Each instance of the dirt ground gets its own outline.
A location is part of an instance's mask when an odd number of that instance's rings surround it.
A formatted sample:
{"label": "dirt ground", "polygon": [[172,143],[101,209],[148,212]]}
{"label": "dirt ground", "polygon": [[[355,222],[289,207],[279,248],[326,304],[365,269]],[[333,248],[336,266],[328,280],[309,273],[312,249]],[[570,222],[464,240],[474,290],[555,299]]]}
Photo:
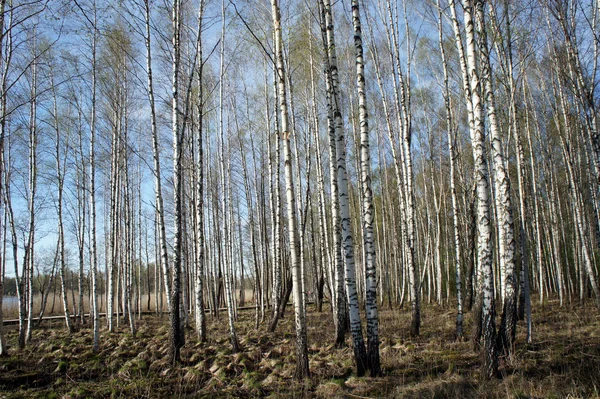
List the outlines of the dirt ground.
{"label": "dirt ground", "polygon": [[[193,328],[187,330],[187,341],[182,351],[183,364],[174,366],[168,361],[168,317],[148,316],[136,321],[139,329],[135,338],[123,324],[114,334],[101,330],[101,348],[98,354],[92,352],[92,333],[88,324],[69,336],[59,322],[46,323],[34,330],[32,342],[21,352],[16,347],[17,331],[15,326],[6,326],[10,357],[0,358],[0,398],[142,398],[245,397],[402,398],[473,397],[496,398],[586,398],[600,397],[600,314],[594,306],[574,306],[561,308],[551,301],[543,306],[534,305],[534,344],[525,344],[524,324],[519,324],[515,356],[511,359],[501,359],[499,379],[485,380],[479,375],[480,358],[469,341],[456,341],[454,335],[455,309],[426,305],[422,312],[422,334],[416,338],[409,337],[410,315],[408,309],[381,309],[380,315],[381,360],[384,374],[380,378],[355,377],[349,336],[346,349],[333,348],[333,321],[328,311],[319,314],[309,307],[308,322],[309,357],[311,377],[305,381],[294,380],[295,358],[293,319],[290,308],[275,334],[267,334],[265,326],[254,329],[254,310],[240,311],[237,326],[242,352],[231,354],[225,313],[218,319],[208,318],[209,342],[198,344]],[[470,332],[470,315],[466,315],[466,333]]]}

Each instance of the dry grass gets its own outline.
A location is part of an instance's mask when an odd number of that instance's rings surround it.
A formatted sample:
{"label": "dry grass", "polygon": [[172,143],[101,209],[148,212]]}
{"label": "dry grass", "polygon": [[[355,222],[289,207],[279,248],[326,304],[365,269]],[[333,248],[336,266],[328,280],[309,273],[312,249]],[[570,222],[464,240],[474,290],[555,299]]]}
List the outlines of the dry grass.
{"label": "dry grass", "polygon": [[[44,315],[47,316],[55,316],[64,315],[62,299],[60,292],[56,292],[55,296],[51,291],[48,298]],[[3,316],[5,320],[18,318],[18,302],[12,300],[11,303],[3,302]],[[147,306],[148,294],[143,294],[141,299],[142,307],[142,311],[156,311],[155,298],[153,294],[151,296],[150,307]],[[38,316],[41,310],[42,299],[40,294],[35,294],[33,307],[35,316]],[[106,312],[106,297],[103,295],[98,297],[100,302],[99,311]],[[86,294],[83,298],[84,313],[88,313],[90,308],[90,302],[89,298]],[[72,293],[68,290],[67,302],[71,313],[76,307],[73,306]],[[166,311],[167,304],[165,295],[163,295],[163,309]],[[78,304],[79,299],[77,292],[75,292],[75,300]],[[54,308],[52,312],[52,304],[54,300]]]}
{"label": "dry grass", "polygon": [[[48,298],[44,316],[55,316],[64,315],[61,293],[57,291],[56,293],[50,293]],[[9,303],[3,301],[3,316],[5,320],[18,318],[18,302],[12,301]],[[155,301],[155,296],[152,292],[150,296],[150,306],[148,306],[148,294],[141,294],[141,311],[156,311],[157,307]],[[34,294],[34,315],[38,316],[41,310],[42,298],[40,294]],[[106,295],[99,295],[99,312],[106,312]],[[67,302],[71,312],[77,307],[73,305],[72,295],[74,295],[69,289],[67,292]],[[84,295],[83,300],[84,313],[88,313],[90,309],[90,299],[88,295]],[[245,289],[245,298],[247,302],[252,300],[253,291],[250,289]],[[167,311],[167,303],[166,296],[163,292],[163,311]],[[239,304],[240,296],[240,292],[236,291],[236,299]],[[75,294],[75,300],[78,304],[79,299],[77,291]],[[52,305],[54,301],[54,309],[52,312]],[[132,299],[136,301],[137,297]]]}
{"label": "dry grass", "polygon": [[[226,320],[209,320],[209,343],[197,344],[193,330],[188,330],[188,340],[182,352],[183,364],[174,367],[168,362],[167,318],[148,317],[138,322],[139,332],[134,339],[124,326],[118,333],[101,332],[101,352],[94,354],[91,350],[91,332],[87,326],[67,337],[60,324],[46,325],[35,331],[31,344],[22,352],[15,350],[16,330],[11,327],[8,332],[11,356],[0,360],[0,397],[13,398],[88,398],[134,398],[239,397],[316,397],[329,398],[396,397],[410,398],[467,397],[501,398],[598,397],[600,389],[600,318],[596,309],[589,307],[559,308],[553,303],[534,312],[534,344],[526,346],[521,325],[517,339],[517,353],[513,359],[501,359],[500,378],[490,381],[481,379],[479,372],[480,359],[468,342],[456,342],[453,337],[454,312],[438,307],[426,307],[423,311],[422,335],[416,338],[408,338],[409,315],[407,310],[384,310],[380,313],[381,357],[384,374],[381,378],[357,378],[353,373],[352,352],[350,348],[334,349],[331,315],[327,312],[308,314],[309,353],[311,378],[304,382],[294,380],[295,350],[291,314],[283,320],[275,334],[253,329],[253,311],[239,312],[238,331],[243,351],[232,355],[229,345]],[[466,332],[471,330],[468,316]]]}

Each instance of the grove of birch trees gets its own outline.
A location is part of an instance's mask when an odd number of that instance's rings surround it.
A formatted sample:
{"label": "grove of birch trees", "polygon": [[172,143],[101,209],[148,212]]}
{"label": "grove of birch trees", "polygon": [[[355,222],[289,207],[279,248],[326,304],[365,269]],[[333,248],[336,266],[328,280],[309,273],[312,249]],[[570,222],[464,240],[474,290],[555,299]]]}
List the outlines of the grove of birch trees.
{"label": "grove of birch trees", "polygon": [[[422,323],[436,323],[423,316],[422,305],[445,307],[456,320],[455,339],[472,339],[487,377],[497,375],[499,358],[516,355],[518,329],[525,331],[528,343],[536,340],[532,306],[593,302],[600,310],[600,147],[599,116],[600,2],[596,0],[376,0],[372,1],[290,0],[70,0],[0,1],[0,357],[8,353],[3,331],[2,298],[7,295],[18,297],[19,348],[24,348],[47,310],[51,290],[57,290],[67,333],[89,326],[95,352],[102,346],[100,331],[136,333],[136,322],[148,312],[168,315],[170,359],[176,365],[186,341],[208,341],[207,318],[222,318],[227,322],[232,353],[244,350],[236,331],[238,312],[251,307],[257,328],[274,333],[281,318],[294,312],[297,379],[310,376],[306,312],[330,312],[334,349],[351,344],[357,375],[381,375],[378,309],[411,313],[410,333],[418,337]],[[466,314],[473,314],[472,329],[463,327]]]}

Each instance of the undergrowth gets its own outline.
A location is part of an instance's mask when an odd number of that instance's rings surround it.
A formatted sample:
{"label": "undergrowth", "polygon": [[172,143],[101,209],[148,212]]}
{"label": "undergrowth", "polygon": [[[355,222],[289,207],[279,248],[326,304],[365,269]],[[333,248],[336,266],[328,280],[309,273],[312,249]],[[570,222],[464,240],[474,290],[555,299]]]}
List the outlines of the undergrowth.
{"label": "undergrowth", "polygon": [[[380,310],[380,347],[383,377],[355,377],[350,336],[344,349],[335,349],[331,313],[308,311],[309,360],[311,376],[307,381],[295,381],[295,337],[291,314],[283,319],[274,334],[267,333],[265,327],[254,329],[253,311],[240,311],[237,326],[242,351],[234,354],[229,345],[225,314],[219,319],[208,319],[208,343],[199,343],[191,326],[187,331],[187,341],[182,351],[182,363],[174,366],[168,359],[168,321],[166,317],[148,316],[136,321],[139,330],[134,338],[124,325],[113,334],[102,329],[100,352],[93,353],[90,325],[84,325],[68,336],[60,323],[48,323],[33,331],[33,339],[22,352],[16,348],[17,332],[14,327],[7,327],[10,357],[0,358],[0,398],[96,398],[293,397],[354,398],[374,397],[431,398],[443,397],[524,398],[579,398],[600,397],[600,316],[594,307],[560,308],[552,302],[534,309],[534,335],[532,344],[525,343],[524,326],[519,324],[515,353],[511,358],[501,358],[499,379],[486,380],[479,374],[480,358],[468,340],[457,341],[454,336],[455,312],[436,306],[424,306],[421,335],[415,338],[409,336],[410,314],[406,309]],[[470,319],[467,315],[465,332],[471,331]]]}

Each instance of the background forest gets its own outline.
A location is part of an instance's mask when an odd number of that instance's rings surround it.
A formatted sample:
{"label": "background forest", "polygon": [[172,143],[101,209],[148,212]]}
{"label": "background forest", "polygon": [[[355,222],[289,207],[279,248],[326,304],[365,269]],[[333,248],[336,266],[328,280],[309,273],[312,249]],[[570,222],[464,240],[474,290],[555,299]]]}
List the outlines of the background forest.
{"label": "background forest", "polygon": [[[585,325],[597,326],[600,303],[600,161],[599,102],[600,2],[596,0],[427,0],[260,1],[254,0],[70,0],[0,1],[0,357],[36,344],[36,330],[44,314],[60,314],[69,334],[85,334],[94,354],[101,353],[126,328],[133,337],[163,326],[165,366],[189,363],[189,342],[211,342],[215,320],[226,319],[230,353],[247,353],[249,331],[293,330],[294,382],[310,376],[315,366],[311,327],[321,324],[334,351],[348,347],[355,375],[376,378],[387,373],[381,362],[381,345],[392,345],[379,318],[401,317],[406,338],[419,339],[423,328],[438,328],[461,344],[471,335],[482,380],[505,373],[523,353],[521,347],[536,343],[536,323],[546,323],[548,306],[558,312],[585,306],[593,310]],[[142,312],[169,315],[152,328],[142,321]],[[18,331],[4,328],[6,318],[18,319]],[[451,325],[441,323],[440,311],[452,319]],[[590,345],[600,347],[595,332]]]}

